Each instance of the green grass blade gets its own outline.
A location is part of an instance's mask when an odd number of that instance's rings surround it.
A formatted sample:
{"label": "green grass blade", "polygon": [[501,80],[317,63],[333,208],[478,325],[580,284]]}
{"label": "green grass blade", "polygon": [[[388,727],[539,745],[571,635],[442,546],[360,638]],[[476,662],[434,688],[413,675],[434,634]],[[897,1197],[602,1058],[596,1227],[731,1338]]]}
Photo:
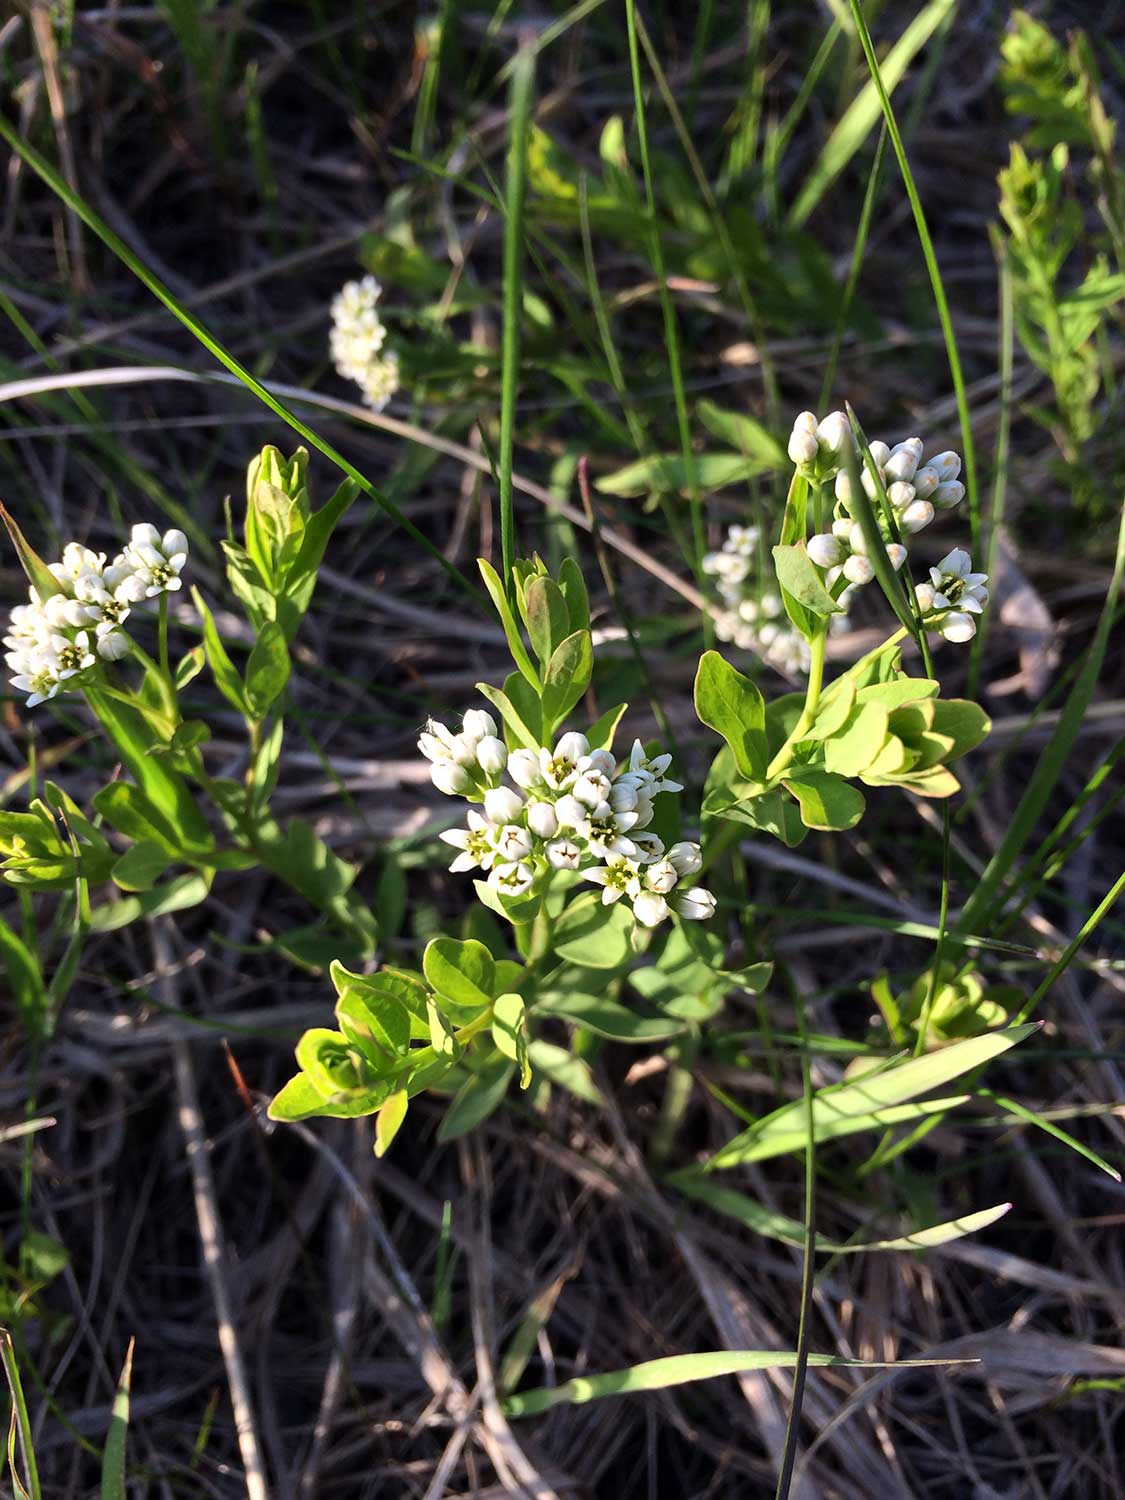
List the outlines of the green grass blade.
{"label": "green grass blade", "polygon": [[1093,695],[1103,663],[1125,572],[1125,507],[1123,503],[1119,526],[1114,571],[1092,642],[1078,676],[1061,713],[1059,721],[1017,805],[1001,841],[964,906],[957,925],[957,931],[975,930],[989,925],[988,917],[1001,898],[999,889],[1032,834],[1063,771]]}
{"label": "green grass blade", "polygon": [[[42,1496],[29,1413],[12,1338],[7,1329],[0,1329],[0,1361],[3,1365],[11,1396],[12,1406],[8,1446],[9,1463],[13,1484],[18,1494],[29,1496],[31,1500],[42,1500]],[[24,1466],[26,1485],[21,1481],[16,1468],[16,1449],[17,1439]]]}
{"label": "green grass blade", "polygon": [[125,1470],[127,1433],[130,1414],[130,1401],[132,1366],[135,1340],[130,1340],[113,1403],[111,1423],[103,1455],[100,1495],[102,1500],[126,1500]]}
{"label": "green grass blade", "polygon": [[1088,939],[1125,890],[1125,872],[1115,882],[1107,894],[1087,919],[1032,995],[1018,1013],[1018,1019],[1022,1020],[1034,1013],[1049,991],[1069,966],[1075,955]]}
{"label": "green grass blade", "polygon": [[[535,1415],[562,1404],[580,1404],[608,1397],[660,1389],[753,1370],[793,1368],[800,1358],[796,1351],[723,1351],[665,1357],[594,1376],[571,1379],[558,1387],[540,1388],[508,1397],[502,1404],[505,1415],[514,1418]],[[898,1361],[867,1361],[811,1352],[806,1358],[810,1367],[889,1368],[922,1368],[966,1363],[975,1364],[977,1360],[917,1359]]]}
{"label": "green grass blade", "polygon": [[[987,1063],[1039,1029],[1034,1024],[1015,1026],[956,1043],[920,1057],[896,1063],[839,1086],[817,1092],[813,1104],[813,1119],[817,1138],[849,1132],[856,1122],[895,1123],[910,1116],[899,1114],[897,1109]],[[784,1106],[734,1138],[707,1163],[708,1169],[720,1169],[775,1154],[778,1142],[781,1150],[791,1150],[803,1143],[806,1132],[804,1100]],[[927,1107],[910,1106],[920,1113],[930,1111]]]}
{"label": "green grass blade", "polygon": [[1119,1183],[1122,1179],[1120,1172],[1111,1166],[1098,1154],[1052,1122],[1011,1098],[998,1095],[983,1089],[979,1092],[985,1097],[991,1098],[1000,1108],[1017,1118],[1042,1130],[1082,1156]]}
{"label": "green grass blade", "polygon": [[[850,0],[853,16],[909,199],[943,334],[958,411],[964,462],[965,482],[969,497],[972,539],[975,547],[979,536],[979,501],[974,440],[972,436],[967,391],[947,298],[928,226],[883,75],[878,62],[860,0]],[[943,17],[939,14],[934,21],[934,30]],[[932,4],[923,15],[935,8]]]}
{"label": "green grass blade", "polygon": [[523,283],[524,223],[527,185],[527,161],[534,81],[534,49],[528,44],[521,46],[515,59],[510,92],[510,120],[505,197],[505,221],[503,271],[503,309],[500,430],[498,465],[503,582],[510,604],[515,604],[515,535],[513,470],[515,418],[520,372],[520,336],[523,314]]}
{"label": "green grass blade", "polygon": [[172,293],[109,226],[96,213],[67,183],[46,159],[0,114],[0,137],[105,244],[218,361],[237,377],[263,404],[352,479],[396,523],[433,558],[475,600],[479,599],[477,591],[431,540],[405,516],[399,508],[339,452],[286,407],[242,365]]}
{"label": "green grass blade", "polygon": [[[880,86],[873,77],[864,86],[834,128],[790,212],[789,221],[792,228],[801,228],[832,183],[862,146],[879,117],[882,102]],[[892,93],[918,54],[953,7],[955,0],[931,0],[915,16],[888,55],[882,66],[882,92]]]}

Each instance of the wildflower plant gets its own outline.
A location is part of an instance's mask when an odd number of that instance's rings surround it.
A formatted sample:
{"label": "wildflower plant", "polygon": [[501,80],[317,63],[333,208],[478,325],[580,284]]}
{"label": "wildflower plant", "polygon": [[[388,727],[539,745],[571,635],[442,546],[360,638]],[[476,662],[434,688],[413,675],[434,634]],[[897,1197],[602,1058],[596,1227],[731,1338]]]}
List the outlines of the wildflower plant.
{"label": "wildflower plant", "polygon": [[[203,641],[173,660],[169,601],[184,594],[190,549],[184,531],[140,523],[113,560],[77,542],[67,543],[58,562],[44,563],[6,511],[3,516],[30,583],[29,601],[12,609],[4,640],[11,681],[31,709],[67,694],[80,694],[99,722],[125,772],[94,795],[92,818],[52,781],[24,812],[0,810],[0,873],[8,883],[32,890],[80,889],[88,922],[104,929],[143,915],[184,908],[204,900],[217,873],[263,866],[300,893],[314,908],[314,926],[278,936],[278,947],[307,956],[326,933],[334,952],[369,953],[375,941],[373,919],[351,890],[357,870],[334,855],[300,819],[280,825],[270,811],[284,735],[284,697],[290,674],[289,645],[307,608],[328,537],[357,492],[349,481],[319,511],[311,509],[305,481],[307,455],[301,449],[289,461],[268,446],[249,466],[243,536],[224,540],[230,584],[245,608],[253,643],[242,668],[235,665],[203,595],[190,591]],[[204,754],[211,727],[183,713],[183,690],[204,669],[247,727],[248,742],[242,779],[211,774]],[[119,894],[90,908],[88,892],[109,882]],[[155,625],[156,646],[142,644]]]}

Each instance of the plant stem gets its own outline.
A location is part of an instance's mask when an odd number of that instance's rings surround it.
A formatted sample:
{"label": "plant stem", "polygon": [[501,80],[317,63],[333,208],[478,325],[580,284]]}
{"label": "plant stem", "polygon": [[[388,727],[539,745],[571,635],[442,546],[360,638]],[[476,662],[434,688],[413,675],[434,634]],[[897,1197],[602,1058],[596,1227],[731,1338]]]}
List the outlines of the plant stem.
{"label": "plant stem", "polygon": [[767,781],[791,763],[796,746],[804,737],[814,720],[822,691],[827,633],[827,622],[822,622],[810,645],[810,666],[804,706],[792,732],[767,769]]}
{"label": "plant stem", "polygon": [[170,689],[174,691],[170,665],[168,635],[168,593],[161,593],[159,600],[158,626],[159,644],[159,661],[161,670]]}

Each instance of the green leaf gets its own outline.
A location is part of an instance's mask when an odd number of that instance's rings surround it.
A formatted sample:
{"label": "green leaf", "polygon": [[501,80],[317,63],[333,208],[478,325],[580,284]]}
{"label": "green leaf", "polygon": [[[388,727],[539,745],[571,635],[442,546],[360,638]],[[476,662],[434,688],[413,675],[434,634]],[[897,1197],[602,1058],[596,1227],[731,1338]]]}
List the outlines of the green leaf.
{"label": "green leaf", "polygon": [[606,710],[589,728],[586,733],[591,750],[599,749],[612,750],[616,730],[629,705],[623,703]]}
{"label": "green leaf", "polygon": [[[800,1246],[805,1244],[805,1227],[800,1221],[775,1211],[739,1192],[721,1186],[708,1175],[691,1169],[674,1175],[673,1182],[678,1191],[741,1223],[761,1236]],[[1013,1205],[1006,1203],[903,1235],[885,1239],[840,1243],[816,1236],[816,1252],[837,1255],[855,1254],[870,1251],[890,1251],[934,1248],[988,1228],[1007,1213]]]}
{"label": "green leaf", "polygon": [[376,1133],[374,1150],[376,1157],[382,1158],[392,1143],[407,1114],[409,1099],[406,1090],[400,1089],[388,1097],[376,1115]]}
{"label": "green leaf", "polygon": [[569,608],[559,586],[549,577],[535,576],[528,583],[524,597],[524,616],[532,646],[541,664],[546,667],[556,649],[571,632]]}
{"label": "green leaf", "polygon": [[824,586],[817,568],[809,557],[804,545],[775,545],[772,550],[775,570],[779,585],[805,609],[820,617],[844,612]]}
{"label": "green leaf", "polygon": [[700,400],[697,409],[701,421],[708,430],[745,456],[754,458],[773,469],[786,468],[788,461],[784,446],[773,433],[746,413],[722,409],[709,400]]}
{"label": "green leaf", "polygon": [[0,503],[0,518],[6,527],[23,569],[30,583],[44,600],[64,590],[51,573],[43,560],[28,543],[17,523],[4,506]]}
{"label": "green leaf", "polygon": [[587,630],[579,630],[567,637],[553,652],[545,670],[542,694],[543,727],[546,735],[552,733],[555,726],[562,722],[587,689],[592,674],[593,660],[591,635]]}
{"label": "green leaf", "polygon": [[476,683],[476,690],[498,710],[516,748],[539,749],[539,741],[532,729],[525,721],[507,694],[485,683]]}
{"label": "green leaf", "polygon": [[888,711],[882,704],[869,702],[856,707],[841,726],[824,742],[824,763],[827,771],[844,777],[858,775],[869,767],[885,744],[888,732]]}
{"label": "green leaf", "polygon": [[647,1043],[663,1041],[682,1034],[687,1023],[674,1017],[637,1013],[610,997],[567,990],[545,992],[535,999],[534,1014],[558,1016],[596,1034],[618,1041],[633,1043]]}
{"label": "green leaf", "polygon": [[575,1378],[557,1386],[540,1388],[510,1396],[503,1402],[504,1414],[513,1418],[535,1415],[561,1404],[579,1404],[608,1397],[658,1389],[754,1370],[792,1368],[805,1361],[812,1367],[908,1368],[978,1362],[974,1360],[937,1360],[867,1361],[831,1355],[790,1351],[723,1351],[665,1357],[641,1363],[628,1368],[605,1373]]}
{"label": "green leaf", "polygon": [[752,781],[761,782],[765,779],[768,760],[765,730],[765,706],[760,690],[714,651],[706,651],[699,661],[694,690],[696,713],[701,722],[715,730],[730,746],[739,774]]}
{"label": "green leaf", "polygon": [[127,1434],[130,1417],[130,1401],[134,1340],[130,1340],[114,1397],[110,1424],[102,1457],[100,1500],[126,1500],[126,1456]]}
{"label": "green leaf", "polygon": [[956,759],[981,743],[991,730],[991,720],[984,710],[975,702],[954,699],[950,700],[938,699],[934,703],[933,732],[953,738],[953,748],[946,760]]}
{"label": "green leaf", "polygon": [[[335,1011],[340,1030],[360,1050],[377,1073],[385,1072],[395,1059],[405,1055],[409,1049],[412,1032],[410,1015],[402,1001],[390,992],[345,985],[341,988]],[[336,970],[339,966],[334,962],[331,969]]]}
{"label": "green leaf", "polygon": [[437,994],[476,1014],[491,1004],[495,986],[495,960],[485,945],[473,939],[461,940],[441,936],[431,940],[424,951],[422,967],[427,981]]}
{"label": "green leaf", "polygon": [[42,1037],[48,1021],[48,998],[37,956],[4,920],[0,917],[0,972],[6,974],[11,994],[15,998],[23,1024],[33,1037]]}
{"label": "green leaf", "polygon": [[584,577],[580,565],[573,557],[565,557],[560,565],[558,573],[558,584],[567,605],[570,632],[589,628],[590,620],[589,599]]}
{"label": "green leaf", "polygon": [[649,494],[705,492],[712,492],[772,470],[777,465],[735,453],[714,453],[693,456],[688,463],[681,454],[654,455],[634,462],[596,481],[596,487],[600,492],[626,498],[638,497]]}
{"label": "green leaf", "polygon": [[851,713],[856,700],[856,692],[853,684],[848,678],[841,678],[833,686],[833,691],[821,698],[811,726],[805,733],[804,738],[811,741],[826,741],[841,728]]}
{"label": "green leaf", "polygon": [[141,840],[125,851],[115,863],[112,870],[113,882],[125,891],[149,891],[172,862],[167,851],[156,841]]}
{"label": "green leaf", "polygon": [[513,1065],[504,1057],[497,1057],[479,1071],[471,1075],[455,1096],[442,1120],[436,1138],[443,1143],[453,1140],[467,1133],[481,1123],[498,1108],[505,1095],[514,1070]]}
{"label": "green leaf", "polygon": [[[847,1083],[815,1093],[812,1103],[813,1121],[817,1140],[849,1132],[857,1119],[864,1122],[858,1129],[891,1122],[888,1112],[984,1065],[1039,1029],[1039,1022],[989,1033],[875,1070]],[[807,1136],[806,1102],[801,1099],[770,1114],[723,1147],[709,1162],[708,1167],[723,1168],[802,1147]],[[939,1102],[945,1108],[952,1107],[949,1100]]]}
{"label": "green leaf", "polygon": [[485,559],[478,559],[478,567],[491,600],[500,618],[512,657],[520,671],[537,693],[541,686],[539,676],[534,667],[521,637],[518,625],[507,600],[503,585],[494,568]]}
{"label": "green leaf", "polygon": [[275,622],[267,622],[262,628],[248,659],[245,678],[245,695],[252,714],[256,718],[264,718],[286,687],[290,673],[290,662],[288,646],[282,626]]}
{"label": "green leaf", "polygon": [[552,1082],[585,1102],[601,1105],[604,1101],[587,1063],[567,1050],[541,1039],[533,1039],[529,1045],[529,1059],[534,1070],[543,1074]]}
{"label": "green leaf", "polygon": [[624,901],[604,906],[599,894],[590,893],[577,898],[563,913],[556,925],[553,937],[553,948],[555,955],[568,962],[595,969],[616,969],[632,956],[631,938],[635,923],[631,911]]}
{"label": "green leaf", "polygon": [[[771,789],[731,805],[713,808],[716,814],[729,821],[739,822],[771,834],[790,848],[797,847],[807,836],[808,831],[801,818],[800,808],[779,789]],[[704,812],[712,811],[705,801]]]}
{"label": "green leaf", "polygon": [[430,1040],[434,1053],[443,1058],[450,1059],[458,1056],[458,1045],[453,1034],[452,1026],[431,998],[427,998],[426,1004],[429,1027]]}
{"label": "green leaf", "polygon": [[242,714],[252,716],[242,680],[221,639],[211,612],[197,588],[192,588],[192,597],[202,620],[204,649],[216,686],[226,699]]}
{"label": "green leaf", "polygon": [[842,831],[855,826],[862,818],[866,805],[863,795],[843,779],[824,771],[802,767],[787,772],[783,778],[783,785],[798,801],[802,820],[806,827],[817,830]]}
{"label": "green leaf", "polygon": [[521,1077],[521,1088],[526,1089],[531,1081],[531,1071],[529,1063],[525,1008],[523,997],[515,993],[504,993],[497,997],[494,1005],[491,1032],[497,1049],[501,1054],[518,1063]]}
{"label": "green leaf", "polygon": [[301,1073],[289,1081],[272,1100],[268,1109],[268,1115],[271,1120],[285,1122],[302,1120],[325,1114],[324,1097],[305,1074]]}
{"label": "green leaf", "polygon": [[153,806],[140,788],[132,783],[117,781],[97,791],[93,799],[93,806],[113,828],[138,842],[152,842],[172,856],[183,853],[176,840],[174,831],[168,828],[165,820],[159,810]]}

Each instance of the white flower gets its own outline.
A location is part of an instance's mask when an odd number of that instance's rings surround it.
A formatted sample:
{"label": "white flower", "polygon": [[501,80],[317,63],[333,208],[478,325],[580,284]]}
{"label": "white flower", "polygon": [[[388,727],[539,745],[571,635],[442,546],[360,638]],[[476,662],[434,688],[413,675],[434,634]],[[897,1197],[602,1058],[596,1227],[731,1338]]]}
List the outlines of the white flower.
{"label": "white flower", "polygon": [[587,814],[586,819],[576,827],[578,835],[584,838],[592,854],[599,858],[607,858],[611,853],[633,858],[636,853],[636,845],[624,835],[639,822],[636,813],[614,814],[608,803],[603,803]]}
{"label": "white flower", "polygon": [[582,857],[582,852],[578,844],[565,836],[547,843],[545,852],[549,864],[556,869],[577,870]]}
{"label": "white flower", "polygon": [[360,383],[364,403],[376,412],[382,411],[399,388],[400,380],[398,354],[393,351],[389,351],[380,358],[372,360],[367,367]]}
{"label": "white flower", "polygon": [[499,829],[495,837],[497,851],[506,861],[519,862],[529,857],[533,849],[533,838],[529,830],[514,824],[507,824]]}
{"label": "white flower", "polygon": [[169,529],[162,537],[154,525],[143,523],[133,526],[131,540],[123,555],[125,564],[130,567],[144,590],[144,597],[154,597],[162,593],[179,590],[182,586],[180,575],[187,561],[188,543],[185,534],[177,529]]}
{"label": "white flower", "polygon": [[630,831],[630,837],[637,850],[635,857],[642,864],[651,864],[661,859],[665,851],[663,842],[655,833],[639,832],[635,828]]}
{"label": "white flower", "polygon": [[551,803],[540,801],[531,801],[527,807],[527,825],[539,838],[552,839],[558,830],[558,820],[555,807]]}
{"label": "white flower", "polygon": [[670,915],[671,908],[663,895],[652,891],[643,891],[633,900],[632,907],[636,921],[647,927],[655,927]]}
{"label": "white flower", "polygon": [[635,897],[640,894],[639,867],[632,859],[622,856],[608,856],[605,864],[584,872],[584,878],[603,886],[602,905],[613,904],[626,894]]}
{"label": "white flower", "polygon": [[543,780],[540,768],[540,757],[538,752],[520,747],[509,754],[507,764],[507,774],[522,789],[529,789],[542,784]]}
{"label": "white flower", "polygon": [[130,638],[120,629],[112,626],[108,627],[98,626],[96,643],[98,655],[107,660],[121,660],[130,650]]}
{"label": "white flower", "polygon": [[508,759],[507,748],[501,739],[492,735],[487,735],[476,743],[475,756],[477,764],[489,775],[499,774],[504,770]]}
{"label": "white flower", "polygon": [[756,548],[761,534],[757,526],[744,526],[733,524],[728,529],[727,535],[723,545],[723,550],[727,552],[733,552],[748,556],[752,555]]}
{"label": "white flower", "polygon": [[818,567],[829,568],[839,564],[843,556],[843,548],[839,540],[829,532],[812,536],[807,543],[808,556]]}
{"label": "white flower", "polygon": [[454,860],[450,867],[451,872],[458,873],[479,867],[489,869],[496,858],[493,837],[495,831],[480,814],[470,810],[468,817],[468,829],[444,830],[439,836],[443,841],[462,851]]}
{"label": "white flower", "polygon": [[916,591],[920,608],[927,624],[952,642],[966,642],[972,639],[977,629],[975,616],[980,614],[988,601],[987,575],[973,572],[970,555],[962,549],[954,549],[930,571],[930,584],[919,585]]}
{"label": "white flower", "polygon": [[671,899],[671,905],[680,917],[686,920],[708,920],[713,916],[717,906],[716,897],[709,891],[700,887],[695,887],[688,890],[674,892]]}
{"label": "white flower", "polygon": [[562,736],[552,751],[545,747],[540,750],[540,773],[549,786],[557,790],[571,787],[578,774],[578,761],[589,753],[589,743],[585,736],[573,731]]}
{"label": "white flower", "polygon": [[50,636],[49,647],[53,657],[54,670],[59,680],[64,681],[95,664],[95,657],[90,649],[89,634],[85,631],[78,631],[72,640],[60,635]]}
{"label": "white flower", "polygon": [[594,808],[609,798],[611,783],[603,773],[592,768],[579,774],[571,789],[571,796],[588,808]]}
{"label": "white flower", "polygon": [[679,876],[684,877],[690,876],[698,872],[702,864],[701,848],[696,842],[682,841],[673,845],[668,852],[668,858]]}
{"label": "white flower", "polygon": [[523,798],[514,790],[504,787],[498,787],[487,790],[483,798],[485,815],[495,826],[514,822],[522,814],[524,806]]}
{"label": "white flower", "polygon": [[33,707],[54,697],[59,690],[60,682],[51,664],[44,660],[26,663],[27,670],[14,676],[11,680],[12,687],[28,694],[27,707]]}
{"label": "white flower", "polygon": [[599,772],[611,780],[617,771],[617,764],[615,759],[609,751],[602,749],[592,751],[579,759],[577,767],[580,773],[592,770]]}
{"label": "white flower", "polygon": [[534,883],[534,872],[531,866],[523,862],[495,865],[488,878],[488,884],[503,894],[512,897],[518,897],[526,893]]}
{"label": "white flower", "polygon": [[330,349],[332,358],[339,375],[360,385],[366,403],[377,410],[382,408],[399,385],[398,357],[391,351],[384,352],[386,330],[377,310],[381,287],[375,277],[368,275],[361,280],[347,282],[330,304],[333,324],[330,334]]}
{"label": "white flower", "polygon": [[647,866],[644,871],[644,886],[649,890],[664,895],[676,885],[679,878],[679,873],[671,861],[667,858]]}
{"label": "white flower", "polygon": [[472,782],[464,768],[451,760],[435,761],[431,767],[431,781],[437,789],[447,795],[461,795],[472,790]]}
{"label": "white flower", "polygon": [[495,721],[486,711],[478,709],[470,709],[464,714],[461,733],[465,738],[475,742],[488,738],[495,738],[498,734],[498,729]]}

